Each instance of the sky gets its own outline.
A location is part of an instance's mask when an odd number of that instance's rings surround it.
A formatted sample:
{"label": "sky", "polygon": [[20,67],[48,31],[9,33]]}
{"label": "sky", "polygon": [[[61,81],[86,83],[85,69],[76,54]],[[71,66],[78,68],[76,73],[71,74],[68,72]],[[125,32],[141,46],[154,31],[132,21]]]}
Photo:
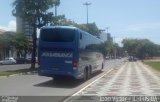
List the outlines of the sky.
{"label": "sky", "polygon": [[[91,23],[95,22],[100,29],[105,29],[109,26],[109,34],[110,32],[112,37],[113,36],[115,41],[118,42],[125,38],[139,38],[143,39],[146,38],[157,44],[160,44],[160,5],[160,0],[61,0],[61,4],[58,8],[58,14],[65,14],[66,18],[74,21],[77,23],[85,23],[87,22],[86,11],[86,6],[83,5],[83,3],[88,2],[92,4],[89,7],[89,23]],[[15,0],[0,0],[0,28],[6,29],[9,30],[15,30],[16,28],[16,18],[12,16],[12,2]],[[54,8],[50,10],[54,12]]]}

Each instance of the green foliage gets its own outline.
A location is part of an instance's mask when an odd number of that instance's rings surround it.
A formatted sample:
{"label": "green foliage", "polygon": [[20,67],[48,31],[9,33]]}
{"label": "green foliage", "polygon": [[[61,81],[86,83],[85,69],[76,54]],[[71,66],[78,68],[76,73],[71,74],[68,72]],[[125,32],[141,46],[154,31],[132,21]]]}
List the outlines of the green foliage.
{"label": "green foliage", "polygon": [[47,24],[51,21],[53,14],[52,12],[48,12],[48,8],[49,9],[53,7],[56,2],[57,4],[57,0],[15,0],[13,4],[14,9],[13,10],[12,12],[14,16],[18,17],[18,16],[22,18],[24,21],[28,21],[26,22],[33,26],[35,26],[39,28]]}
{"label": "green foliage", "polygon": [[55,6],[59,6],[60,4],[60,0],[51,0],[53,1]]}
{"label": "green foliage", "polygon": [[86,47],[86,49],[95,50],[99,51],[105,56],[114,56],[114,51],[117,50],[117,56],[123,56],[123,54],[124,52],[122,47],[119,47],[119,45],[115,43],[115,45],[113,42],[107,41],[105,42],[104,42],[100,44],[92,44]]}
{"label": "green foliage", "polygon": [[157,54],[160,58],[160,45],[157,45],[157,53],[159,54]]}
{"label": "green foliage", "polygon": [[65,16],[66,15],[60,15],[56,16],[53,16],[51,22],[52,27],[54,25],[66,25],[64,24],[66,19]]}
{"label": "green foliage", "polygon": [[97,26],[95,22],[87,24],[80,24],[76,23],[73,21],[69,20],[65,18],[65,15],[60,15],[58,16],[54,17],[56,16],[52,17],[52,21],[51,25],[55,25],[66,26],[74,26],[83,30],[95,36],[99,37],[99,35],[101,32]]}
{"label": "green foliage", "polygon": [[106,51],[104,43],[100,43],[102,44],[92,44],[86,47],[86,49],[91,50],[95,50],[100,52],[105,56],[106,55]]}
{"label": "green foliage", "polygon": [[8,50],[12,48],[13,46],[14,39],[12,38],[14,38],[14,34],[16,33],[13,32],[6,32],[2,34],[1,33],[0,40],[0,44],[4,46],[6,50],[7,48]]}
{"label": "green foliage", "polygon": [[26,53],[31,51],[31,45],[24,34],[22,33],[16,33],[13,38],[13,42],[14,40],[13,44],[16,49],[17,49],[18,56],[18,58],[21,53],[21,56],[23,51]]}
{"label": "green foliage", "polygon": [[160,49],[158,50],[158,46],[158,45],[155,44],[147,39],[124,39],[122,42],[125,50],[130,54],[128,55],[133,55],[143,59],[144,58],[146,58],[156,56],[158,55],[158,53],[159,50],[160,51]]}
{"label": "green foliage", "polygon": [[145,61],[144,63],[159,71],[160,71],[160,62],[158,61]]}
{"label": "green foliage", "polygon": [[20,73],[26,74],[28,72],[32,72],[38,70],[36,69],[32,70],[34,69],[18,69],[20,70],[7,71],[2,71],[0,72],[0,76],[9,76],[15,74],[22,74]]}
{"label": "green foliage", "polygon": [[94,21],[93,23],[85,24],[77,24],[76,27],[77,27],[88,32],[93,35],[99,37],[100,32],[101,33],[96,24],[95,23]]}
{"label": "green foliage", "polygon": [[53,17],[53,13],[48,11],[51,8],[60,4],[60,0],[16,0],[13,2],[13,6],[14,8],[12,12],[14,16],[22,18],[22,20],[29,24],[29,25],[33,27],[33,31],[32,38],[33,42],[32,57],[32,63],[31,68],[35,68],[35,62],[36,50],[37,44],[36,46],[37,36],[36,37],[37,32],[36,29],[46,25],[50,23],[51,23],[52,17]]}
{"label": "green foliage", "polygon": [[20,55],[22,52],[22,51],[26,51],[26,52],[30,50],[31,44],[30,46],[24,34],[20,33],[10,32],[6,32],[4,33],[0,36],[0,45],[2,45],[6,48],[4,49],[10,50],[11,48],[15,48]]}

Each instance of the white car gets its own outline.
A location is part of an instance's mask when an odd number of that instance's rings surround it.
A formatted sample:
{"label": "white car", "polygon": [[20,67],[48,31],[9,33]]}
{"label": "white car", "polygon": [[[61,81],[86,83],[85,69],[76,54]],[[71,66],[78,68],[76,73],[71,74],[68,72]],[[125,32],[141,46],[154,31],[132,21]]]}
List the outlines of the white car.
{"label": "white car", "polygon": [[5,58],[4,60],[0,61],[0,64],[16,64],[16,60],[15,59],[11,57],[12,58]]}

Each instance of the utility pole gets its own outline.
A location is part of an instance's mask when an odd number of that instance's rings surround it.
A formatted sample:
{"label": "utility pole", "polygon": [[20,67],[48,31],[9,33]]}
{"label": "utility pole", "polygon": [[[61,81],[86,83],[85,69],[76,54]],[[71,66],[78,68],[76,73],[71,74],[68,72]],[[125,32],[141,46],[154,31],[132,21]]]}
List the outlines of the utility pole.
{"label": "utility pole", "polygon": [[57,5],[55,5],[55,17],[57,17]]}
{"label": "utility pole", "polygon": [[86,3],[82,4],[86,6],[87,12],[87,26],[88,24],[88,6],[92,4],[87,2]]}
{"label": "utility pole", "polygon": [[113,38],[114,50],[114,57],[116,60],[117,56],[117,48],[115,39],[115,35]]}
{"label": "utility pole", "polygon": [[107,33],[107,41],[111,41],[111,36],[109,32],[109,27],[106,27],[105,29]]}

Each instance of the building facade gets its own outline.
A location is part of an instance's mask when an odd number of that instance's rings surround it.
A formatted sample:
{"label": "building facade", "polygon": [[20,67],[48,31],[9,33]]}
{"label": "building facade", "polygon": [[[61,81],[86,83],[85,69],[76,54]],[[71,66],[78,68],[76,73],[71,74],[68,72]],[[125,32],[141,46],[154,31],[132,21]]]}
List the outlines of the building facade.
{"label": "building facade", "polygon": [[[0,43],[0,60],[2,60],[4,56],[4,52],[3,45],[4,44]],[[0,29],[0,36],[6,31],[1,29]]]}
{"label": "building facade", "polygon": [[113,42],[113,36],[112,38],[110,33],[107,33],[107,41],[112,42]]}
{"label": "building facade", "polygon": [[[33,31],[33,27],[32,27],[23,19],[19,17],[16,18],[16,25],[17,23],[16,28],[17,33],[24,33],[29,43],[32,45],[32,37]],[[28,58],[32,57],[31,56],[31,52],[28,52],[26,56]]]}
{"label": "building facade", "polygon": [[100,35],[100,39],[104,41],[105,42],[106,41],[113,42],[113,36],[112,38],[110,33],[107,33],[103,31]]}
{"label": "building facade", "polygon": [[19,17],[17,17],[16,20],[16,25],[17,23],[16,27],[16,31],[19,33],[24,33],[29,41],[32,41],[32,37],[33,29],[28,23],[21,18]]}

